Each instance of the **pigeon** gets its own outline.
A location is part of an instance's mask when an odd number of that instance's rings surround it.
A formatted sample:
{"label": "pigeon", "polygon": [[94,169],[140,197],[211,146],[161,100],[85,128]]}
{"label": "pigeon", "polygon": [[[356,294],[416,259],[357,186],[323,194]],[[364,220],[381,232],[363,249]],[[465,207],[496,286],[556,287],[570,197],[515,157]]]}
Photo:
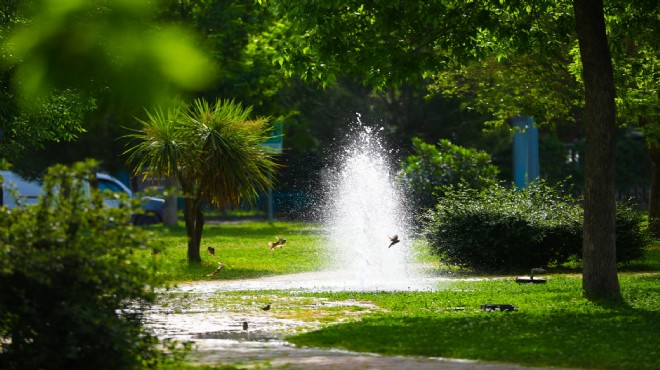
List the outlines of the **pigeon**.
{"label": "pigeon", "polygon": [[395,236],[389,237],[389,238],[391,242],[389,246],[387,247],[389,248],[395,244],[400,242],[398,235],[393,235]]}
{"label": "pigeon", "polygon": [[207,249],[210,255],[215,256],[215,249],[214,247],[210,247],[210,245]]}
{"label": "pigeon", "polygon": [[224,267],[224,264],[220,262],[219,261],[219,265],[216,270],[206,276],[214,276],[218,274],[220,270]]}
{"label": "pigeon", "polygon": [[270,247],[270,251],[272,251],[276,248],[280,248],[286,243],[286,239],[284,238],[277,237],[277,241],[273,242],[268,242],[268,246]]}
{"label": "pigeon", "polygon": [[267,304],[267,305],[261,308],[264,311],[266,311],[270,310],[271,306],[271,304]]}

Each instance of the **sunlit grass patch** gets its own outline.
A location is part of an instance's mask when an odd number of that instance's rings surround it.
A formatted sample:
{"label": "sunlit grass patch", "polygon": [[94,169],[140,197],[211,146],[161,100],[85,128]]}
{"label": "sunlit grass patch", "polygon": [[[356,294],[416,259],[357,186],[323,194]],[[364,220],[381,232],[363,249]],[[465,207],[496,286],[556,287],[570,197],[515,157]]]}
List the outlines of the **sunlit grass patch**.
{"label": "sunlit grass patch", "polygon": [[[184,227],[170,228],[158,227],[153,230],[159,234],[160,242],[156,251],[148,251],[144,253],[143,258],[152,260],[158,267],[159,275],[167,281],[176,282],[206,280],[244,279],[271,275],[313,271],[319,268],[328,255],[324,246],[324,237],[317,226],[312,224],[289,222],[275,223],[271,225],[265,222],[251,222],[239,224],[211,224],[205,225],[201,246],[202,264],[187,264],[187,241]],[[271,251],[267,244],[278,236],[287,238],[287,243],[282,247]],[[215,275],[211,275],[218,267],[221,262],[224,267]],[[215,257],[207,252],[208,247],[215,248]]]}
{"label": "sunlit grass patch", "polygon": [[[474,281],[462,281],[448,284],[436,292],[368,293],[335,293],[318,295],[335,300],[344,298],[368,300],[386,310],[371,314],[359,321],[330,326],[320,330],[287,338],[294,343],[307,346],[328,347],[387,354],[448,357],[510,362],[539,366],[554,366],[588,368],[647,369],[660,368],[660,356],[654,339],[660,331],[660,311],[657,306],[660,301],[660,274],[641,276],[623,276],[620,280],[625,301],[611,304],[587,301],[581,297],[581,278],[552,277],[547,284],[531,285],[519,285],[509,279]],[[518,310],[511,312],[488,312],[481,309],[481,303],[512,303]]]}

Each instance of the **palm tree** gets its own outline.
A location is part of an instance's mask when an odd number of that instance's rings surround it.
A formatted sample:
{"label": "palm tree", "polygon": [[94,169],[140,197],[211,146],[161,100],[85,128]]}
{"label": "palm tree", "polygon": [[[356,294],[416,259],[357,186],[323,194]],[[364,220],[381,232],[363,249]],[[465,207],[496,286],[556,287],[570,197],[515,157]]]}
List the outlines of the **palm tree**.
{"label": "palm tree", "polygon": [[145,175],[153,178],[172,177],[178,181],[184,194],[184,217],[188,241],[188,261],[194,263],[201,262],[200,245],[204,223],[202,207],[206,203],[219,207],[239,204],[242,200],[253,201],[259,193],[268,189],[272,184],[272,174],[277,167],[270,152],[261,144],[269,138],[272,128],[266,118],[249,119],[251,107],[245,108],[231,100],[219,100],[213,105],[202,99],[196,99],[186,111],[171,109],[165,112],[158,110],[148,113],[147,120],[140,120],[142,128],[127,136],[138,142],[125,152],[134,165],[136,174],[146,168]]}

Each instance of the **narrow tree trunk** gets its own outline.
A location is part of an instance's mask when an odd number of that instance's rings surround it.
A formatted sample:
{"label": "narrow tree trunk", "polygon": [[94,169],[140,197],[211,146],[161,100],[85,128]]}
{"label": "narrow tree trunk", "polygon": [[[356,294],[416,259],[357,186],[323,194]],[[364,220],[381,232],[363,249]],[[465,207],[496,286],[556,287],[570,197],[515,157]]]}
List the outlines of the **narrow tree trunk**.
{"label": "narrow tree trunk", "polygon": [[648,208],[649,230],[655,237],[660,236],[660,148],[653,144],[648,144],[647,148],[652,162],[651,187],[650,191]]}
{"label": "narrow tree trunk", "polygon": [[187,252],[188,262],[192,264],[199,263],[201,262],[200,248],[201,240],[201,230],[203,227],[203,215],[202,218],[202,225],[198,227],[198,217],[201,213],[201,202],[196,199],[186,198],[184,201],[184,217],[187,237],[188,239]]}
{"label": "narrow tree trunk", "polygon": [[165,183],[167,193],[168,191],[168,195],[165,199],[165,203],[163,213],[163,222],[165,226],[177,226],[178,222],[177,215],[177,197],[178,183],[175,177],[167,177]]}
{"label": "narrow tree trunk", "polygon": [[585,121],[586,125],[585,172],[585,206],[583,244],[583,295],[589,299],[599,298],[616,299],[620,297],[620,288],[617,275],[615,235],[615,135],[616,131],[615,94],[612,65],[605,25],[602,0],[574,0],[575,19],[583,70],[583,77],[585,89]]}
{"label": "narrow tree trunk", "polygon": [[196,218],[195,227],[195,237],[197,241],[196,251],[195,251],[201,262],[200,250],[200,247],[201,243],[204,224],[204,217],[203,213],[201,209],[201,203],[196,211],[195,218]]}

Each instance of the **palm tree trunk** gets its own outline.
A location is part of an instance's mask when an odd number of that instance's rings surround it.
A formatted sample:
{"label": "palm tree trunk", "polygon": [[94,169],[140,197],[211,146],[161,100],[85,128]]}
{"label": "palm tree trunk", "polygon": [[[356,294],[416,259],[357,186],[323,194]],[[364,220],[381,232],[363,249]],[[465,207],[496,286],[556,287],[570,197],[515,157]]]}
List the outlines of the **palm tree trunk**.
{"label": "palm tree trunk", "polygon": [[177,217],[177,192],[178,182],[175,177],[169,175],[166,179],[165,184],[168,195],[165,199],[165,204],[163,214],[163,222],[165,226],[177,226],[178,222]]}
{"label": "palm tree trunk", "polygon": [[[201,201],[195,213],[196,220],[195,225],[195,237],[197,241],[196,249],[193,251],[200,262],[201,261],[200,250],[202,235],[204,224],[204,216],[202,210],[201,211],[202,206]],[[189,253],[190,256],[190,250]]]}
{"label": "palm tree trunk", "polygon": [[203,227],[203,215],[201,211],[201,201],[194,198],[185,198],[184,203],[184,218],[188,243],[187,255],[189,264],[201,263],[200,247],[201,241],[201,234]]}
{"label": "palm tree trunk", "polygon": [[605,26],[603,0],[574,0],[575,19],[582,63],[585,92],[585,136],[586,140],[585,157],[585,204],[583,240],[583,295],[589,299],[603,298],[612,299],[620,298],[620,287],[617,274],[615,234],[615,139],[616,127],[615,92],[612,63]]}

